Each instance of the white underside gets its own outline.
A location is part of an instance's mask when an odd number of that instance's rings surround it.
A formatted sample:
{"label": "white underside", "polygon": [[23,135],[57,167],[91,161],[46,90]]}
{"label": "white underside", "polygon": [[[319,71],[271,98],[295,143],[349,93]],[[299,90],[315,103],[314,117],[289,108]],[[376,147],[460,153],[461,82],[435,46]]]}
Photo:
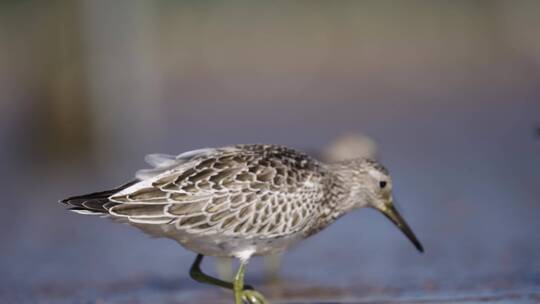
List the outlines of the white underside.
{"label": "white underside", "polygon": [[172,239],[176,241],[189,250],[209,256],[230,257],[239,258],[242,262],[246,262],[252,255],[267,255],[279,253],[303,239],[300,233],[286,237],[274,238],[254,238],[225,236],[218,234],[201,235],[188,233],[184,231],[177,230],[175,226],[170,224],[158,225],[130,223],[147,233],[155,237],[164,237]]}

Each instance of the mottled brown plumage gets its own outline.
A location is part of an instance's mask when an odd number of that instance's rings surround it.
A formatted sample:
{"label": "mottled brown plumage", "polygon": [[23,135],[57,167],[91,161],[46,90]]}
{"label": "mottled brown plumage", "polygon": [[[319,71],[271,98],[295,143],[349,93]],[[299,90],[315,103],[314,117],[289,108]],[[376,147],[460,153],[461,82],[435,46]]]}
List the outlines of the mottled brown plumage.
{"label": "mottled brown plumage", "polygon": [[62,200],[74,211],[87,214],[104,214],[129,223],[155,236],[172,238],[188,248],[205,255],[228,256],[238,257],[247,251],[251,254],[266,254],[283,250],[292,244],[322,229],[348,211],[371,203],[373,180],[391,183],[387,170],[375,161],[364,159],[332,164],[324,164],[303,153],[282,146],[268,145],[238,145],[229,147],[195,150],[175,157],[166,155],[149,155],[146,160],[155,168],[137,172],[137,180],[116,189]]}
{"label": "mottled brown plumage", "polygon": [[[66,199],[61,202],[72,206],[71,210],[79,213],[105,215],[133,225],[154,236],[172,238],[189,249],[199,253],[190,271],[194,279],[234,290],[236,304],[246,301],[250,303],[266,303],[263,296],[255,290],[245,289],[243,284],[244,266],[252,255],[264,255],[279,252],[321,230],[352,209],[363,207],[372,207],[381,211],[403,231],[421,252],[422,247],[408,226],[393,206],[391,179],[387,170],[375,161],[364,159],[349,160],[332,164],[324,164],[303,153],[282,146],[268,145],[238,145],[227,147],[196,150],[173,156],[156,154],[147,156],[146,160],[155,168],[139,171],[136,175],[136,180],[115,189]],[[203,255],[235,257],[242,261],[233,284],[218,280],[202,273],[199,268]]]}

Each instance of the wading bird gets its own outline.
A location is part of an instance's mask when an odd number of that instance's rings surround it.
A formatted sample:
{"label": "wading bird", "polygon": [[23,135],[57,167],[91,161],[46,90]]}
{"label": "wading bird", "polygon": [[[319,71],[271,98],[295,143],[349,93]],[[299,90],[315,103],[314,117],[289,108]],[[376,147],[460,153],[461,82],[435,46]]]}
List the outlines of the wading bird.
{"label": "wading bird", "polygon": [[[72,211],[84,214],[105,215],[130,224],[153,236],[170,238],[198,254],[191,268],[190,274],[195,280],[233,290],[235,303],[267,303],[262,294],[243,283],[246,264],[252,256],[273,254],[281,252],[290,246],[320,231],[351,210],[364,207],[370,207],[378,210],[391,220],[409,238],[419,251],[423,251],[422,245],[393,205],[392,182],[388,171],[381,164],[369,159],[356,159],[327,164],[320,162],[301,152],[281,146],[271,145],[237,145],[225,147],[200,149],[173,156],[159,154],[149,155],[146,159],[154,168],[137,172],[135,180],[115,189],[69,198],[62,200]],[[240,260],[240,265],[232,283],[204,274],[199,267],[204,255],[231,257]]]}

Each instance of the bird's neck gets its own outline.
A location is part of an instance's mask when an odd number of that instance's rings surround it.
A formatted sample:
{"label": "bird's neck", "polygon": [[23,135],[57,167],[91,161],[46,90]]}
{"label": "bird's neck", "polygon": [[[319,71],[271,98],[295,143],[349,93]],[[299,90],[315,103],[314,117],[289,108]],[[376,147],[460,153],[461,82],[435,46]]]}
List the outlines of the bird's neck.
{"label": "bird's neck", "polygon": [[358,170],[352,169],[356,167],[355,163],[359,160],[348,160],[346,161],[339,162],[328,165],[330,174],[329,191],[333,196],[332,199],[337,201],[337,206],[345,212],[351,211],[353,209],[364,207],[366,204],[366,200],[362,182]]}
{"label": "bird's neck", "polygon": [[352,190],[350,186],[350,177],[345,173],[338,170],[329,170],[330,173],[327,178],[325,188],[326,186],[325,196],[319,206],[321,215],[313,225],[308,233],[310,235],[315,233],[323,229],[335,221],[340,217],[350,211],[358,207],[354,199]]}

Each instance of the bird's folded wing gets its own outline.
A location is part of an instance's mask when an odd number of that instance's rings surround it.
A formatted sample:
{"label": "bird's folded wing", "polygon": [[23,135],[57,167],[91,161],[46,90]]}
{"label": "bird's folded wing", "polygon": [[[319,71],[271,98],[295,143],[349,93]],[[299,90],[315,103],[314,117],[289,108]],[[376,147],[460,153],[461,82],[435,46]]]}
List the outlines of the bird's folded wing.
{"label": "bird's folded wing", "polygon": [[[291,168],[286,160],[274,155],[272,159],[261,159],[259,155],[252,153],[241,153],[235,150],[216,151],[191,154],[189,159],[174,167],[123,190],[119,193],[110,197],[110,200],[118,204],[109,209],[111,215],[125,218],[135,223],[158,224],[174,224],[177,229],[199,233],[212,233],[216,231],[223,234],[237,235],[244,234],[269,236],[289,233],[302,229],[309,219],[308,214],[322,193],[320,176],[315,176],[311,171]],[[152,162],[166,164],[166,160]]]}

